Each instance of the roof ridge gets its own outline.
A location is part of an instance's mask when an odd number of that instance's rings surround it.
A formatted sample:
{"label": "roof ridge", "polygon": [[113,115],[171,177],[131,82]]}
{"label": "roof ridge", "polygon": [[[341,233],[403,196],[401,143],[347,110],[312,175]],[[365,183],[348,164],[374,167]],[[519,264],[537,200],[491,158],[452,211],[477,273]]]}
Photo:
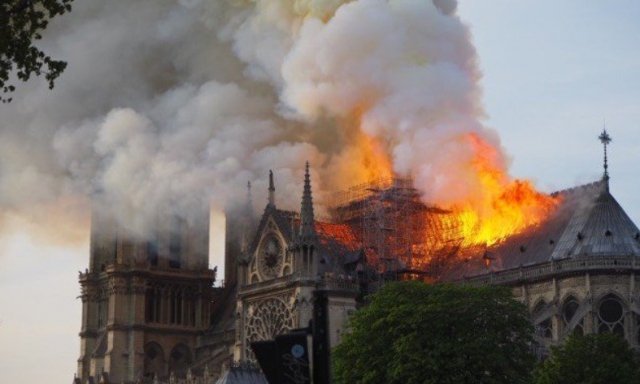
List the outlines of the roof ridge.
{"label": "roof ridge", "polygon": [[598,188],[602,188],[604,185],[604,180],[598,180],[596,181],[560,190],[555,191],[549,194],[553,197],[560,196],[569,195],[584,191],[585,190],[594,190]]}

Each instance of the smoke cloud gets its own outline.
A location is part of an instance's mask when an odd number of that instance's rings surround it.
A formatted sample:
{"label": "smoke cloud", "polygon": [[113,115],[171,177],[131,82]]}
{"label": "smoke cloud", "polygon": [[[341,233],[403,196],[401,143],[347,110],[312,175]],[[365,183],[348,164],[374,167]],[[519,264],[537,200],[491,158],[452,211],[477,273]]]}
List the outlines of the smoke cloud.
{"label": "smoke cloud", "polygon": [[[291,209],[298,208],[304,163],[308,159],[313,166],[314,192],[321,199],[332,191],[380,176],[384,169],[414,179],[428,201],[447,205],[473,197],[483,186],[471,167],[478,150],[467,138],[470,133],[499,149],[498,137],[482,125],[478,67],[468,29],[455,14],[456,2],[443,0],[367,0],[229,1],[173,0],[103,1],[89,0],[75,3],[73,11],[51,25],[41,45],[70,64],[52,92],[38,79],[23,85],[15,94],[13,103],[1,106],[0,135],[0,206],[4,215],[22,214],[37,222],[51,223],[50,208],[63,202],[88,209],[89,201],[116,214],[124,225],[143,234],[158,212],[194,212],[211,203],[218,210],[244,196],[244,185],[251,180],[257,209],[266,201],[266,174],[271,167],[276,173],[278,205]],[[55,220],[86,224],[77,218],[78,209],[55,213]],[[505,156],[499,151],[489,160],[497,169],[506,170]]]}

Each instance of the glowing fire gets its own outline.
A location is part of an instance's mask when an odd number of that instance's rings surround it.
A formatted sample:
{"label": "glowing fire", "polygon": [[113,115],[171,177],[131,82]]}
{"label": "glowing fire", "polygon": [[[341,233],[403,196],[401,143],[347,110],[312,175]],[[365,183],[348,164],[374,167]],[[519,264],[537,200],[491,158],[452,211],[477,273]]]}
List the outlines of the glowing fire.
{"label": "glowing fire", "polygon": [[375,139],[362,134],[359,139],[358,147],[361,150],[363,165],[362,171],[367,182],[372,182],[379,179],[390,179],[393,175],[391,162],[381,144]]}
{"label": "glowing fire", "polygon": [[466,245],[481,244],[491,245],[511,235],[519,233],[528,227],[538,224],[546,218],[558,204],[558,200],[537,191],[529,181],[515,180],[509,180],[503,169],[498,164],[500,154],[495,148],[475,134],[469,134],[466,138],[474,149],[475,155],[471,165],[476,172],[482,189],[478,192],[479,199],[471,203],[459,204],[456,209],[462,232]]}
{"label": "glowing fire", "polygon": [[[477,134],[470,133],[461,136],[460,144],[469,147],[473,156],[468,165],[471,180],[467,187],[473,189],[466,201],[457,201],[442,208],[452,209],[453,215],[446,215],[442,225],[453,230],[455,235],[443,235],[444,237],[461,238],[461,246],[492,245],[541,222],[550,215],[559,203],[559,199],[536,191],[531,182],[524,180],[513,180],[509,178],[504,167],[502,153],[496,148]],[[362,134],[358,137],[357,146],[363,166],[358,170],[360,179],[366,182],[372,182],[381,178],[391,178],[393,174],[390,161],[382,145],[374,139]],[[428,237],[435,241],[437,235],[429,232]],[[446,239],[442,239],[441,247],[446,243]],[[439,245],[432,245],[433,249],[437,249]]]}

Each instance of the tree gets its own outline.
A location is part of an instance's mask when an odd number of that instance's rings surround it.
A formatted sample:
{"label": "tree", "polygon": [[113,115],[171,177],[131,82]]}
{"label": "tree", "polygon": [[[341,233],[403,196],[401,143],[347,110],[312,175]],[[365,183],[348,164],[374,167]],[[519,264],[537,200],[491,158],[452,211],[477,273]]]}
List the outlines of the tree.
{"label": "tree", "polygon": [[525,306],[513,299],[508,288],[496,287],[474,287],[458,285],[428,285],[415,281],[409,282],[389,283],[373,296],[369,305],[355,313],[350,322],[350,331],[333,352],[334,379],[336,383],[385,384],[449,383],[508,384],[525,383],[530,379],[535,360],[530,349],[533,331]]}
{"label": "tree", "polygon": [[56,16],[61,15],[71,10],[71,0],[3,0],[0,4],[0,90],[0,100],[7,102],[12,100],[6,96],[15,90],[15,86],[10,83],[10,77],[15,70],[15,74],[19,80],[26,81],[33,75],[37,76],[44,74],[50,89],[53,88],[55,79],[66,69],[66,62],[53,59],[35,46],[34,41],[42,38],[41,32],[47,27],[49,20]]}
{"label": "tree", "polygon": [[640,377],[633,352],[626,341],[618,335],[610,334],[591,334],[584,336],[576,334],[569,337],[563,346],[551,347],[551,355],[536,371],[534,377],[534,383],[539,384],[573,383],[590,384],[608,384],[612,383],[621,384],[640,382]]}

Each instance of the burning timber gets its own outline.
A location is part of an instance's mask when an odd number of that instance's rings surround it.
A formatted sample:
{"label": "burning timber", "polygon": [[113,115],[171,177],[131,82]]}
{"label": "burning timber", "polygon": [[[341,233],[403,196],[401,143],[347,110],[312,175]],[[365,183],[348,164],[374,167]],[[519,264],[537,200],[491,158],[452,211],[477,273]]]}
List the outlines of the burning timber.
{"label": "burning timber", "polygon": [[461,224],[453,212],[423,203],[417,190],[413,188],[411,179],[396,178],[377,180],[373,182],[359,185],[335,194],[330,202],[330,214],[334,222],[348,225],[360,242],[367,256],[368,263],[376,267],[378,272],[392,279],[414,276],[421,276],[425,278],[437,278],[439,269],[447,262],[455,258],[463,244]]}

